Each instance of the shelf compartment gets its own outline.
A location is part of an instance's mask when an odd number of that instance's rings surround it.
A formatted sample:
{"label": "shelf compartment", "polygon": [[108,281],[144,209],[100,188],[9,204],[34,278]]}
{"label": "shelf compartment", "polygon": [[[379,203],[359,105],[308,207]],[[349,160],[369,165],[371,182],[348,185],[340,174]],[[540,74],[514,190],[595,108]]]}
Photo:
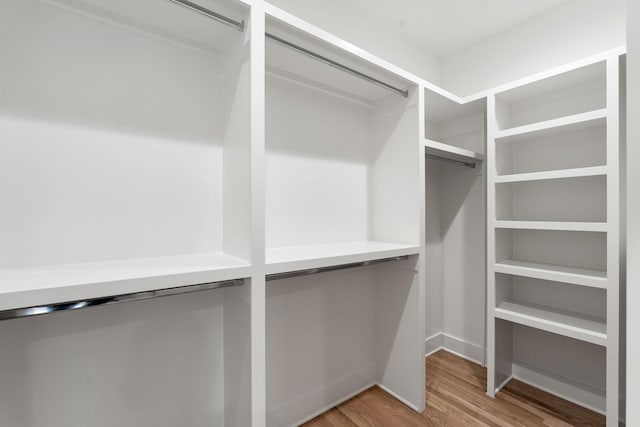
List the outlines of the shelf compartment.
{"label": "shelf compartment", "polygon": [[496,184],[496,216],[498,220],[519,221],[555,221],[578,222],[606,222],[606,200],[606,176],[588,176],[590,177],[570,178],[553,181],[526,181]]}
{"label": "shelf compartment", "polygon": [[499,129],[504,131],[539,123],[550,121],[606,108],[606,61],[602,61],[578,68],[538,81],[501,92],[496,95],[496,110]]}
{"label": "shelf compartment", "polygon": [[607,345],[606,324],[605,319],[588,316],[567,311],[553,309],[548,307],[516,301],[507,301],[498,305],[494,311],[496,318],[527,326],[598,345],[603,346]]}
{"label": "shelf compartment", "polygon": [[609,229],[607,223],[599,222],[570,222],[548,221],[499,221],[501,220],[495,222],[495,227],[499,229],[510,229],[533,230],[541,230],[574,231],[597,232],[605,232]]}
{"label": "shelf compartment", "polygon": [[44,266],[20,269],[10,269],[0,270],[0,311],[65,302],[99,298],[117,295],[245,278],[251,276],[249,263],[245,260],[223,253],[204,254],[135,259],[63,265]]}
{"label": "shelf compartment", "polygon": [[[439,141],[433,149],[440,149],[447,152],[447,147],[454,147],[465,151],[456,154],[473,157],[476,152],[481,156],[485,154],[486,127],[486,100],[482,99],[465,104],[461,104],[441,94],[425,88],[425,138],[431,141]],[[475,160],[482,160],[482,158],[475,158]],[[442,143],[444,147],[437,146]]]}
{"label": "shelf compartment", "polygon": [[500,273],[512,275],[552,281],[605,289],[607,286],[607,276],[606,271],[600,270],[572,267],[548,264],[505,259],[496,263],[494,268],[496,273]]}
{"label": "shelf compartment", "polygon": [[513,175],[543,172],[555,173],[559,171],[583,168],[603,167],[607,165],[606,150],[606,119],[599,114],[595,115],[591,114],[589,119],[546,129],[496,139],[496,162],[498,177],[506,175]]}
{"label": "shelf compartment", "polygon": [[603,176],[607,174],[607,166],[593,166],[595,167],[576,168],[538,172],[500,175],[495,178],[495,182],[498,184],[505,183],[522,182],[539,181],[576,178],[596,176]]}
{"label": "shelf compartment", "polygon": [[407,245],[370,241],[361,241],[330,244],[274,248],[268,248],[266,252],[266,274],[276,274],[355,263],[377,260],[401,256],[414,255],[419,254],[419,246]]}

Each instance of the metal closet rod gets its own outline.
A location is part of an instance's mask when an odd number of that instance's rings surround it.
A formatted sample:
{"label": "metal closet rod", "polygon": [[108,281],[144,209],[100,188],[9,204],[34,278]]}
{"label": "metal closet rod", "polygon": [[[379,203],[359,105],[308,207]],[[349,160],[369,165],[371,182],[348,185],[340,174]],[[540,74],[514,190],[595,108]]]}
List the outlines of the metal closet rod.
{"label": "metal closet rod", "polygon": [[244,21],[238,21],[218,13],[199,5],[188,0],[167,0],[173,3],[181,6],[198,13],[208,17],[226,25],[234,28],[240,31],[244,31],[245,25]]}
{"label": "metal closet rod", "polygon": [[403,256],[399,256],[374,260],[332,266],[287,272],[270,274],[266,276],[266,281],[270,281],[284,279],[321,273],[339,270],[361,267],[395,261],[408,260],[409,256],[404,254]]}
{"label": "metal closet rod", "polygon": [[408,90],[401,89],[347,66],[295,44],[269,33],[265,33],[265,38],[289,48],[326,64],[335,68],[353,75],[404,97],[408,97]]}
{"label": "metal closet rod", "polygon": [[456,160],[438,156],[429,154],[425,154],[425,157],[435,160],[454,164],[471,168],[475,168],[476,167],[476,163],[465,162],[460,160]]}
{"label": "metal closet rod", "polygon": [[212,282],[150,291],[146,291],[92,299],[81,300],[34,307],[0,311],[0,321],[5,320],[48,314],[61,311],[68,311],[127,302],[137,301],[155,298],[189,293],[236,286],[242,286],[244,283],[244,279],[235,279],[226,281]]}

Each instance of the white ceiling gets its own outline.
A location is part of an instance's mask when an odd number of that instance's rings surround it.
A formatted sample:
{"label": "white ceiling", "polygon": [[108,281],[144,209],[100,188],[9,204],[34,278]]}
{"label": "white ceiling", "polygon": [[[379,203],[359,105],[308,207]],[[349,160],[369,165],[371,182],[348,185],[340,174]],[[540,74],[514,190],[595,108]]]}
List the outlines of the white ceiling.
{"label": "white ceiling", "polygon": [[392,2],[388,0],[341,0],[347,5],[354,9],[366,19],[373,21],[383,29],[402,35],[426,50],[429,54],[440,57],[452,54],[485,38],[509,28],[538,14],[569,0],[396,0]]}

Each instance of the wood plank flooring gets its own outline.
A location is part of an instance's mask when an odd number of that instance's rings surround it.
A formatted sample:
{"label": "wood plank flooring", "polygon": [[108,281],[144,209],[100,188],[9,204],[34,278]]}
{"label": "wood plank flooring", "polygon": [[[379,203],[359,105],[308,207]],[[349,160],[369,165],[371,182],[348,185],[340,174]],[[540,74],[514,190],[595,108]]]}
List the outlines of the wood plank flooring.
{"label": "wood plank flooring", "polygon": [[379,388],[375,386],[308,422],[303,426],[310,427],[365,426],[370,427],[449,426],[502,426],[506,427],[521,426],[605,426],[605,417],[596,413],[515,380],[511,381],[501,392],[495,400],[485,396],[486,382],[486,370],[478,365],[444,351],[439,351],[426,359],[427,371],[427,410],[421,414],[416,413]]}

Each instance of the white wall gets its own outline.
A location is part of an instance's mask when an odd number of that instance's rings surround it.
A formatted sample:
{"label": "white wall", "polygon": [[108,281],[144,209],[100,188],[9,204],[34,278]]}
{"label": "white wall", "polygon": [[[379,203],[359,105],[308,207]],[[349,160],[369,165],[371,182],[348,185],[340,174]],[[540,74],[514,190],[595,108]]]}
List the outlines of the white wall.
{"label": "white wall", "polygon": [[[627,257],[631,262],[627,262],[627,325],[638,325],[640,321],[640,311],[632,309],[640,300],[640,290],[637,286],[640,276],[640,267],[636,261],[640,255],[640,224],[637,220],[640,216],[640,193],[633,188],[633,183],[640,182],[640,169],[636,166],[640,160],[640,146],[636,143],[640,133],[640,125],[637,120],[631,119],[640,115],[640,3],[636,0],[628,0],[627,22],[628,28],[627,89],[628,144],[627,145],[627,181],[628,185],[627,196]],[[628,426],[640,425],[640,406],[636,404],[640,399],[640,367],[638,363],[640,359],[640,340],[636,328],[630,327],[627,334],[627,392],[627,408],[626,421]]]}
{"label": "white wall", "polygon": [[438,58],[425,53],[423,49],[409,39],[382,29],[371,21],[364,20],[360,12],[356,9],[344,4],[339,0],[310,1],[290,0],[271,0],[270,3],[311,23],[373,54],[429,81],[436,84],[440,82],[439,63]]}
{"label": "white wall", "polygon": [[547,11],[450,56],[441,59],[441,86],[461,96],[469,95],[560,65],[625,44],[625,0],[572,0],[553,9]]}

